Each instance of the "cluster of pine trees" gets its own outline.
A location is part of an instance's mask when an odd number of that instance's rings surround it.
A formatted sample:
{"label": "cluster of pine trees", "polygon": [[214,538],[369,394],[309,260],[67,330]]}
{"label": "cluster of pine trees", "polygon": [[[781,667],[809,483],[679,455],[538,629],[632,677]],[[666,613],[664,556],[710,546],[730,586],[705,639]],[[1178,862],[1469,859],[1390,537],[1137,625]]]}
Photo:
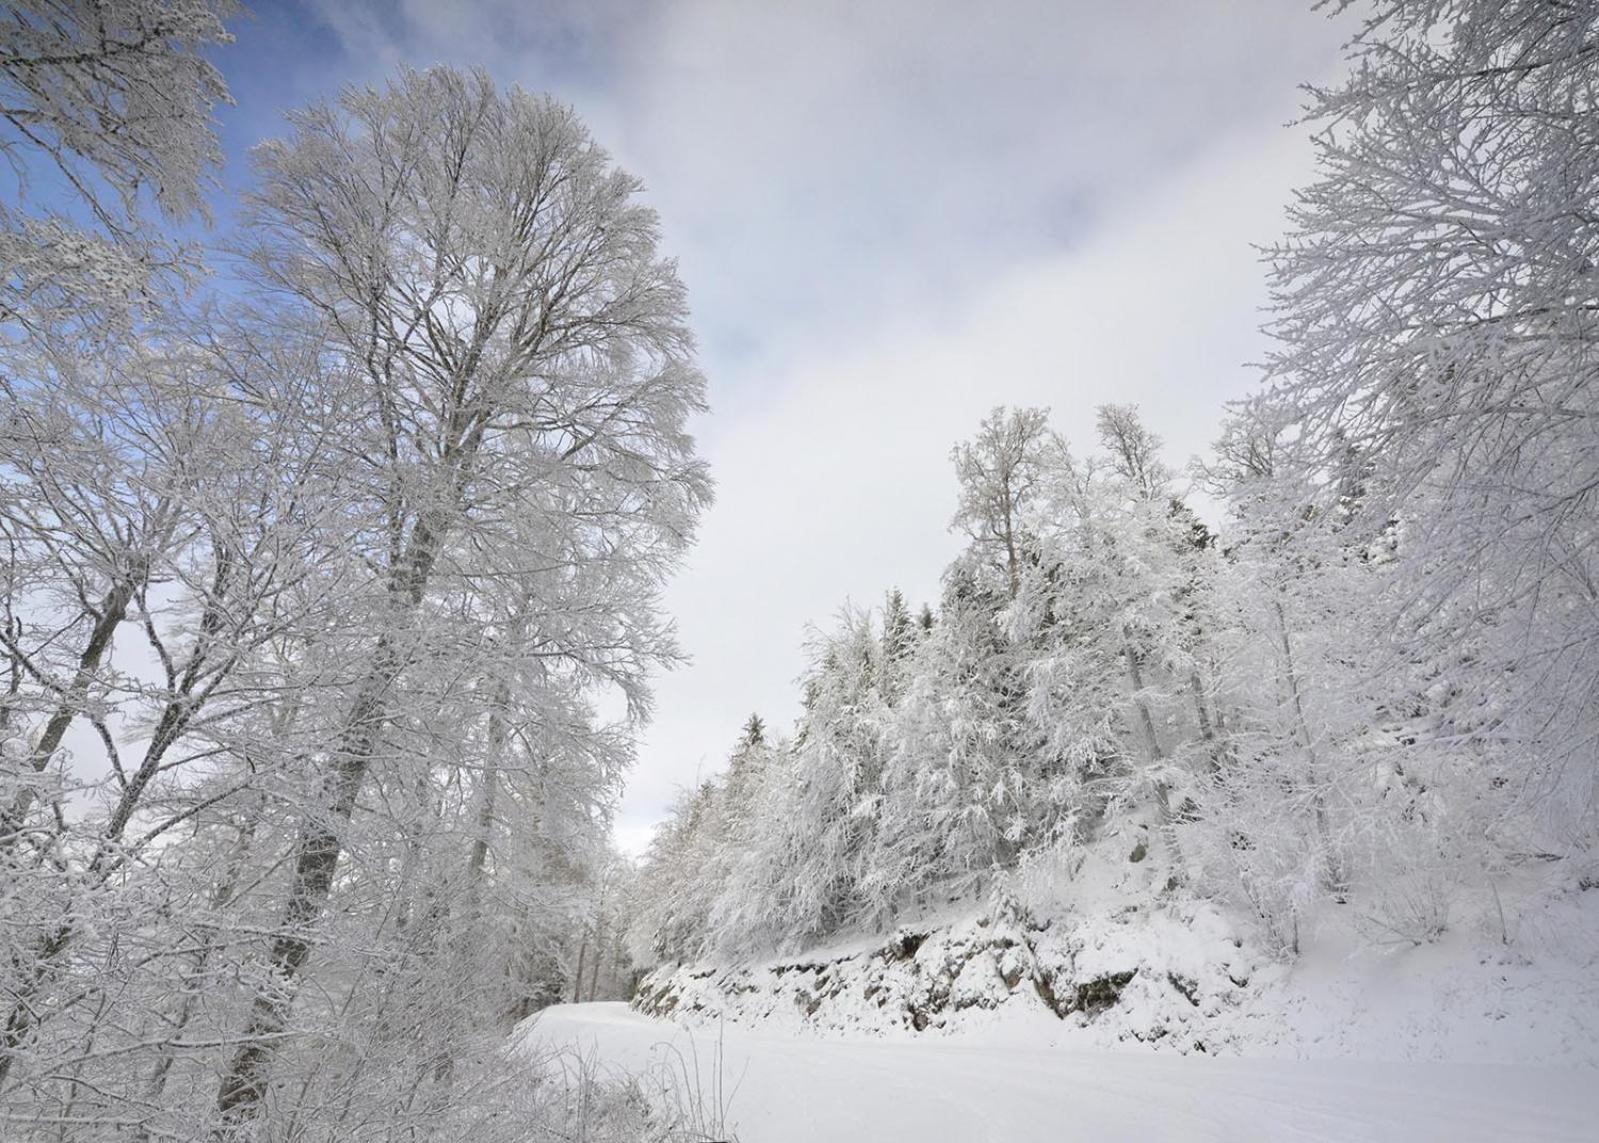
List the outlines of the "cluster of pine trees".
{"label": "cluster of pine trees", "polygon": [[[954,523],[970,543],[945,571],[939,607],[913,617],[896,594],[875,612],[849,611],[812,645],[799,724],[782,740],[751,721],[724,776],[688,793],[650,847],[632,939],[640,956],[686,960],[798,947],[966,896],[1036,861],[1069,872],[1076,849],[1110,837],[1169,862],[1173,885],[1235,902],[1286,952],[1320,901],[1354,902],[1375,939],[1432,940],[1512,869],[1547,866],[1555,884],[1593,885],[1599,804],[1599,281],[1599,149],[1595,135],[1599,5],[1528,0],[1390,0],[1376,4],[1352,45],[1352,78],[1311,98],[1320,177],[1295,198],[1290,237],[1271,251],[1273,357],[1260,393],[1230,408],[1212,457],[1179,483],[1132,407],[1098,409],[1094,455],[1076,458],[1038,410],[998,410],[954,456],[961,492]],[[1219,507],[1213,533],[1183,501],[1197,486]]]}
{"label": "cluster of pine trees", "polygon": [[540,1096],[500,1055],[511,1022],[548,1002],[626,987],[617,941],[628,881],[609,848],[609,814],[649,699],[647,673],[679,657],[656,600],[710,491],[685,423],[703,404],[680,281],[657,247],[656,219],[567,107],[449,70],[412,73],[291,115],[287,136],[257,148],[252,185],[224,254],[183,240],[216,187],[212,109],[227,92],[207,53],[226,40],[227,0],[48,1],[0,8],[0,145],[15,183],[0,208],[0,1130],[5,1140],[528,1138]]}

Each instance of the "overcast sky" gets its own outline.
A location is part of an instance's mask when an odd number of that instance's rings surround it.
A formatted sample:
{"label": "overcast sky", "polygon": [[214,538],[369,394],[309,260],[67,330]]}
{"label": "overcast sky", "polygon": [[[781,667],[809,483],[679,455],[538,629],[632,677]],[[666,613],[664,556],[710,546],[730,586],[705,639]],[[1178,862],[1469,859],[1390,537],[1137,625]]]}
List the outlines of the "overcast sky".
{"label": "overcast sky", "polygon": [[939,573],[958,545],[945,529],[955,501],[948,452],[994,404],[1048,405],[1067,438],[1088,446],[1095,404],[1138,401],[1176,464],[1207,447],[1226,401],[1250,390],[1264,288],[1254,245],[1281,235],[1283,206],[1311,169],[1304,129],[1286,127],[1300,106],[1299,84],[1333,77],[1348,25],[1295,0],[927,0],[484,0],[304,0],[257,4],[220,60],[239,103],[223,117],[231,184],[245,182],[244,150],[278,128],[280,111],[353,82],[376,82],[400,63],[482,65],[503,82],[551,92],[574,105],[618,161],[642,178],[689,289],[714,411],[697,428],[719,489],[687,568],[666,596],[693,664],[659,680],[659,713],[645,736],[618,822],[619,842],[637,852],[677,788],[716,771],[752,710],[780,729],[793,720],[806,623],[826,623],[846,599],[870,605],[896,585],[915,603],[936,599]]}

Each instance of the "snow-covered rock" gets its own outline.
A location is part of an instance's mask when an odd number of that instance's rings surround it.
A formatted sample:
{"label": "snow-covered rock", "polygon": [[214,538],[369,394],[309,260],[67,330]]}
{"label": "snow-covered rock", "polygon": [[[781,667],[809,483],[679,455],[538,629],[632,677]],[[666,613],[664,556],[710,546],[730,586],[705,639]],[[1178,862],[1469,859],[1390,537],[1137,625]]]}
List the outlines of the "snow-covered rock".
{"label": "snow-covered rock", "polygon": [[669,968],[652,973],[642,982],[634,1004],[639,1011],[660,1016],[769,1022],[832,1031],[951,1030],[991,1021],[998,1011],[1032,1010],[1079,1028],[1108,1021],[1121,1036],[1150,1041],[1168,1038],[1177,1050],[1211,1050],[1206,1041],[1217,1039],[1208,1018],[1239,1005],[1261,960],[1208,905],[1167,906],[1149,913],[1126,909],[1093,924],[1038,920],[1014,903],[951,923],[899,929],[874,945],[753,965]]}
{"label": "snow-covered rock", "polygon": [[1577,890],[1523,905],[1521,940],[1510,943],[1462,928],[1431,945],[1378,948],[1359,937],[1358,904],[1319,920],[1316,939],[1296,961],[1280,961],[1215,904],[1179,893],[1163,893],[1145,905],[1072,910],[1043,919],[1008,898],[960,917],[900,928],[884,937],[759,963],[659,968],[643,980],[633,1004],[639,1012],[699,1025],[721,1021],[798,1035],[895,1037],[971,1033],[1007,1041],[1019,1035],[1079,1048],[1141,1048],[1180,1053],[1524,1062],[1599,1068],[1599,892]]}

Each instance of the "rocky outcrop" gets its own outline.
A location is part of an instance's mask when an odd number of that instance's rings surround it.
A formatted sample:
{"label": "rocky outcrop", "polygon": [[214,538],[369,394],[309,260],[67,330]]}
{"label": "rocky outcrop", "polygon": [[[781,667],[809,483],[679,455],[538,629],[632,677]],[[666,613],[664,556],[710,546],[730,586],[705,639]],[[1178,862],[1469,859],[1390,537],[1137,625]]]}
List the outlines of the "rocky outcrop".
{"label": "rocky outcrop", "polygon": [[1214,1051],[1219,1046],[1209,1018],[1240,1002],[1254,968],[1243,945],[1215,915],[1199,907],[1186,912],[1124,910],[1117,916],[1040,921],[1012,903],[1003,903],[981,916],[942,926],[900,928],[875,947],[727,968],[684,967],[657,969],[642,981],[633,1006],[646,1014],[707,1021],[796,1023],[819,1030],[936,1032],[968,1024],[1003,1006],[1040,1006],[1054,1017],[1078,1027],[1094,1025],[1114,1039],[1134,1039],[1180,1050]]}

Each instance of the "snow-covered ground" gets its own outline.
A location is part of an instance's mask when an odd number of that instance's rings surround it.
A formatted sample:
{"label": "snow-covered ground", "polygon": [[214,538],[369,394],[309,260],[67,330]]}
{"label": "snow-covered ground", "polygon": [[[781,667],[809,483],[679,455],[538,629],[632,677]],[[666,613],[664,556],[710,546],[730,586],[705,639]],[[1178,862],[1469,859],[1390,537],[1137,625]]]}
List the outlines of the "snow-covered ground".
{"label": "snow-covered ground", "polygon": [[552,1008],[526,1027],[530,1043],[577,1050],[583,1057],[658,1084],[665,1073],[714,1105],[725,1092],[727,1120],[743,1143],[857,1139],[883,1143],[989,1140],[1448,1141],[1599,1140],[1599,892],[1533,873],[1500,879],[1489,892],[1454,889],[1445,930],[1415,943],[1391,938],[1375,893],[1304,912],[1300,953],[1271,952],[1249,918],[1172,883],[1154,854],[1134,862],[1114,843],[1098,846],[1066,876],[1032,889],[1027,901],[1007,891],[905,922],[892,932],[842,937],[826,946],[744,962],[665,965],[644,978],[633,1004]]}
{"label": "snow-covered ground", "polygon": [[1047,1140],[1126,1141],[1130,1143],[1284,1141],[1492,1143],[1547,1141],[1586,1143],[1599,1137],[1599,1075],[1592,1070],[1509,1064],[1321,1059],[1218,1058],[1115,1051],[1087,1052],[972,1036],[829,1040],[737,1027],[693,1029],[641,1015],[616,1002],[550,1008],[524,1025],[524,1045],[575,1050],[630,1074],[664,1067],[696,1077],[702,1093],[724,1090],[727,1119],[741,1143],[860,1140],[881,1143]]}

